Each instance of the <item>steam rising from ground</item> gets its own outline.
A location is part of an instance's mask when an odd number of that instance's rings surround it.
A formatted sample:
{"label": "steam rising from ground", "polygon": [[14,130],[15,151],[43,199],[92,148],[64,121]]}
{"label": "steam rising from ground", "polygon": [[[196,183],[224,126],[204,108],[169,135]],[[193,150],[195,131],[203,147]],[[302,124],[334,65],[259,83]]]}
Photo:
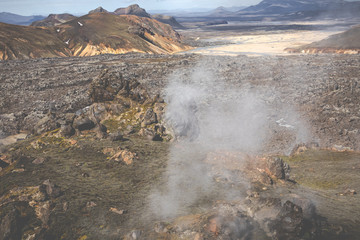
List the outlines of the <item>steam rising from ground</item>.
{"label": "steam rising from ground", "polygon": [[[276,91],[254,86],[250,83],[240,88],[236,88],[223,82],[214,72],[212,64],[202,62],[189,73],[176,73],[171,76],[164,94],[167,105],[165,118],[168,125],[172,128],[177,140],[173,143],[166,173],[167,183],[164,188],[155,190],[150,199],[152,209],[154,213],[163,218],[175,216],[201,199],[215,193],[214,177],[204,160],[208,153],[219,150],[236,151],[254,155],[262,153],[265,145],[271,140],[274,126],[279,128],[286,127],[286,125],[277,123],[274,118],[275,111],[277,117],[290,126],[295,135],[294,143],[306,141],[307,135],[306,128],[295,111],[289,106],[277,104],[273,106],[273,101]],[[247,183],[243,182],[246,189]]]}

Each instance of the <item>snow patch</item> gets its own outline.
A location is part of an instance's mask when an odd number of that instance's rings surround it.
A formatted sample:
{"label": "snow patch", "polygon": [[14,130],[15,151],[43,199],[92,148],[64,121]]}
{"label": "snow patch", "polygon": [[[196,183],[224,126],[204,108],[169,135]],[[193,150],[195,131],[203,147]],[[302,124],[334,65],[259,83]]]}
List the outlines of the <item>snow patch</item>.
{"label": "snow patch", "polygon": [[60,29],[55,30],[59,33],[60,31]]}
{"label": "snow patch", "polygon": [[80,22],[77,23],[82,27],[84,25]]}
{"label": "snow patch", "polygon": [[69,45],[69,43],[70,39],[66,41],[65,44]]}
{"label": "snow patch", "polygon": [[276,122],[279,126],[288,128],[295,129],[295,127],[289,124],[287,124],[287,122],[282,118],[276,121]]}

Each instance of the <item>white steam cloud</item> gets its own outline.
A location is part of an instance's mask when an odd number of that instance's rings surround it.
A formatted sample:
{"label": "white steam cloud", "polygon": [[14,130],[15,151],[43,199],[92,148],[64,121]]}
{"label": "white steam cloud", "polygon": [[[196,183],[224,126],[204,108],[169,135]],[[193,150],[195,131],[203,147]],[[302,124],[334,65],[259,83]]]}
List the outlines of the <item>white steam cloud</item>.
{"label": "white steam cloud", "polygon": [[[208,63],[201,63],[190,72],[173,74],[164,93],[167,104],[165,119],[171,127],[177,139],[172,146],[166,174],[167,184],[161,189],[156,189],[150,197],[150,202],[153,213],[162,218],[173,217],[184,212],[186,208],[194,204],[202,198],[214,193],[214,177],[209,165],[203,162],[208,153],[220,150],[241,152],[253,155],[265,152],[264,148],[272,139],[273,127],[286,128],[286,126],[281,126],[275,121],[280,119],[284,123],[291,125],[294,137],[293,144],[306,141],[308,133],[298,114],[290,106],[275,104],[276,92],[272,89],[257,87],[247,84],[236,88],[221,81],[212,70],[212,65]],[[244,182],[244,188],[248,184]]]}

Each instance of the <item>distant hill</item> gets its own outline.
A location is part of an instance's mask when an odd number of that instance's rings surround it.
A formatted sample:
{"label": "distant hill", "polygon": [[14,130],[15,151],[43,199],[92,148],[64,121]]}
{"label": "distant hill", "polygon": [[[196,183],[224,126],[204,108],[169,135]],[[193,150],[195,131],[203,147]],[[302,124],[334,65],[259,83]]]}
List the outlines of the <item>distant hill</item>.
{"label": "distant hill", "polygon": [[360,25],[357,25],[349,30],[342,33],[333,35],[323,40],[316,42],[294,49],[286,49],[287,52],[308,53],[345,53],[360,54]]}
{"label": "distant hill", "polygon": [[322,17],[339,18],[339,17],[343,18],[356,16],[360,16],[360,2],[357,1],[353,2],[349,2],[341,0],[263,0],[258,4],[244,9],[239,11],[237,15],[255,14],[270,15],[268,14],[277,15],[281,15],[282,18],[293,18],[297,19],[302,18],[320,18]]}
{"label": "distant hill", "polygon": [[313,1],[307,0],[264,0],[259,3],[259,4],[252,6],[249,7],[242,10],[244,12],[260,13],[265,14],[263,13],[272,14],[281,14],[294,12],[308,10],[315,10],[319,8],[317,1],[311,0]]}
{"label": "distant hill", "polygon": [[177,21],[174,17],[165,15],[157,14],[153,15],[151,15],[152,18],[157,20],[163,23],[168,24],[174,28],[177,29],[182,29],[186,28],[179,23]]}
{"label": "distant hill", "polygon": [[219,7],[215,9],[216,10],[211,11],[209,15],[216,17],[225,17],[231,15],[232,15],[235,13],[228,10],[224,7]]}
{"label": "distant hill", "polygon": [[108,13],[92,13],[72,20],[54,27],[19,26],[6,24],[0,24],[0,59],[4,60],[11,59],[17,59],[47,57],[88,56],[108,53],[115,54],[131,52],[156,53],[171,53],[191,48],[181,43],[181,36],[168,25],[164,24],[152,19],[135,16],[119,16]]}
{"label": "distant hill", "polygon": [[146,9],[140,8],[141,7],[137,4],[133,4],[125,8],[119,8],[114,11],[115,14],[118,15],[133,15],[141,17],[151,18],[150,14],[149,14],[144,10]]}
{"label": "distant hill", "polygon": [[78,18],[70,14],[66,14],[66,13],[64,14],[51,14],[46,18],[42,20],[31,23],[31,26],[56,26],[66,22]]}
{"label": "distant hill", "polygon": [[45,18],[44,16],[23,16],[11,13],[5,12],[1,12],[0,15],[0,22],[4,23],[20,25],[28,25],[35,21],[41,20]]}

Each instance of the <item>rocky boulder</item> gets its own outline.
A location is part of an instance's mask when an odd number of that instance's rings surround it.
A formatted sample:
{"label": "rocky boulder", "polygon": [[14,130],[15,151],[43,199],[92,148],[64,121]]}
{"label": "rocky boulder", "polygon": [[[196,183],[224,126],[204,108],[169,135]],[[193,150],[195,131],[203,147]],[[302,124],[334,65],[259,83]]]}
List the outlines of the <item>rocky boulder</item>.
{"label": "rocky boulder", "polygon": [[109,134],[109,139],[112,141],[120,141],[124,140],[123,134],[119,131]]}
{"label": "rocky boulder", "polygon": [[43,193],[49,198],[55,198],[59,197],[62,193],[62,192],[59,186],[56,185],[48,179],[41,184],[39,190]]}
{"label": "rocky boulder", "polygon": [[141,127],[144,127],[152,124],[157,123],[157,116],[156,114],[152,108],[148,108],[145,113],[145,114],[142,119]]}
{"label": "rocky boulder", "polygon": [[111,84],[120,80],[121,83],[122,77],[123,76],[119,73],[114,72],[110,72],[107,69],[103,70],[99,76],[94,79],[90,85],[88,93],[90,98],[92,102],[100,102],[109,101],[113,100],[117,91],[116,91],[115,87]]}
{"label": "rocky boulder", "polygon": [[13,209],[3,217],[0,223],[0,239],[8,240],[13,239],[21,239],[21,228],[20,221],[21,215],[17,209]]}
{"label": "rocky boulder", "polygon": [[289,179],[290,171],[290,166],[286,163],[280,158],[278,157],[271,157],[267,159],[267,167],[266,169],[270,176],[275,178],[278,179]]}
{"label": "rocky boulder", "polygon": [[84,116],[80,116],[76,118],[75,119],[73,125],[74,128],[79,131],[89,130],[93,129],[96,125],[95,124],[89,117]]}
{"label": "rocky boulder", "polygon": [[275,221],[271,222],[270,227],[271,234],[273,238],[278,239],[301,239],[304,231],[304,222],[303,213],[301,207],[300,207],[289,201],[286,201],[282,207]]}

